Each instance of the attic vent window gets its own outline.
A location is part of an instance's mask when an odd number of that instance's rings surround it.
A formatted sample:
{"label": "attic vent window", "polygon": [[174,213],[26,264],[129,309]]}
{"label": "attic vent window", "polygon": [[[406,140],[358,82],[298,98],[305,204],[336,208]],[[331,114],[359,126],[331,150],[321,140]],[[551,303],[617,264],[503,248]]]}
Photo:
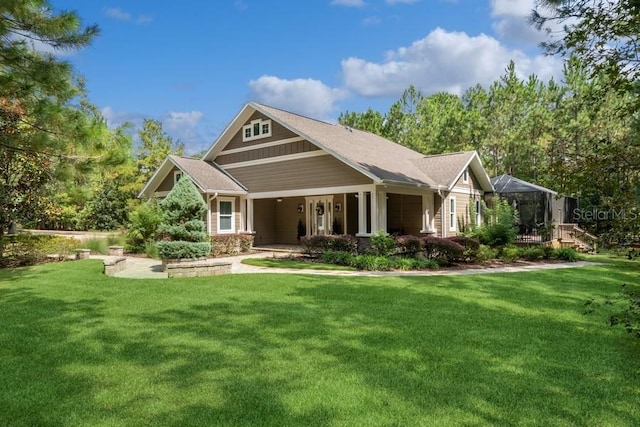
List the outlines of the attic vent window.
{"label": "attic vent window", "polygon": [[467,184],[469,181],[469,179],[468,168],[464,168],[466,169],[463,172],[463,183]]}
{"label": "attic vent window", "polygon": [[243,140],[244,142],[262,138],[270,137],[272,135],[272,131],[271,120],[266,120],[258,119],[252,121],[248,124],[243,127]]}

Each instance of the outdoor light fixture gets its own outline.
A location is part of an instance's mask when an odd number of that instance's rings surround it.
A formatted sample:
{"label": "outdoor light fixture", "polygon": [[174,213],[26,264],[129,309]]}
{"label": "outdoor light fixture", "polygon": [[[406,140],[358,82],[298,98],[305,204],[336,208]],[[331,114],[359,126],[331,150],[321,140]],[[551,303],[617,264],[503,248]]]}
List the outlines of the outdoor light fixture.
{"label": "outdoor light fixture", "polygon": [[281,202],[284,200],[281,198],[277,198],[276,200],[277,202]]}

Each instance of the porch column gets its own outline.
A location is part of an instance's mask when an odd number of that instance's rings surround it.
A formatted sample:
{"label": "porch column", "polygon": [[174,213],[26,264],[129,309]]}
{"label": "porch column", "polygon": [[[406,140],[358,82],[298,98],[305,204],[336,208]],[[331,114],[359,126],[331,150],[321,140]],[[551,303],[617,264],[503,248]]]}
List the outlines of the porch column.
{"label": "porch column", "polygon": [[358,191],[358,235],[366,235],[367,233],[366,200],[366,192],[362,191]]}
{"label": "porch column", "polygon": [[247,198],[246,201],[246,231],[250,233],[254,232],[253,228],[254,216],[254,200],[251,198]]}
{"label": "porch column", "polygon": [[434,231],[433,217],[434,207],[434,194],[432,193],[422,194],[422,228],[421,233],[430,233]]}
{"label": "porch column", "polygon": [[[375,192],[377,196],[376,201],[377,208],[374,215],[376,216],[377,221],[376,228],[375,226],[375,232],[380,231],[387,233],[387,195],[386,191],[380,190]],[[374,230],[372,227],[372,234]]]}
{"label": "porch column", "polygon": [[211,227],[212,229],[211,218],[212,211],[211,206],[212,200],[212,196],[207,194],[206,196],[207,206],[207,212],[206,210],[207,220],[206,222],[207,226],[207,234],[210,236],[212,234]]}
{"label": "porch column", "polygon": [[247,198],[241,195],[240,200],[240,219],[239,230],[240,232],[244,232],[248,231],[247,228],[247,217],[246,213],[247,209],[246,210],[247,204]]}

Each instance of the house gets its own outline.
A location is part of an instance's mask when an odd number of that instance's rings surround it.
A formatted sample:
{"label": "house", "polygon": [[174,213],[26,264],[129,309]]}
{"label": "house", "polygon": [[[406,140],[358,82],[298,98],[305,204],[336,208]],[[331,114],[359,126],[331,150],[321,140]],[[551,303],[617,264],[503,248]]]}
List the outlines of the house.
{"label": "house", "polygon": [[[202,193],[208,207],[206,219],[208,232],[212,235],[244,233],[254,234],[254,245],[281,244],[296,244],[301,235],[345,234],[366,237],[381,231],[402,234],[448,236],[459,234],[461,225],[480,220],[480,201],[485,194],[494,190],[476,151],[427,156],[373,134],[337,124],[331,124],[253,102],[245,105],[201,159],[169,156],[144,187],[139,197],[164,197],[182,176],[189,175]],[[477,212],[476,217],[470,218],[471,212]]]}

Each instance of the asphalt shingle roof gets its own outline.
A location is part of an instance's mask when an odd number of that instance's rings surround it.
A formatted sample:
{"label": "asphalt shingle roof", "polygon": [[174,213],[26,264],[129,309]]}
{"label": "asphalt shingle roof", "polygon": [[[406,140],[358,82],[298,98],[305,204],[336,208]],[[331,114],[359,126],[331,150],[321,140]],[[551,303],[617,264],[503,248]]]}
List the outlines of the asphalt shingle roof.
{"label": "asphalt shingle roof", "polygon": [[246,189],[235,180],[228,175],[213,163],[197,159],[182,157],[171,155],[170,157],[173,162],[193,179],[198,186],[204,190],[211,190],[233,192],[246,192]]}

